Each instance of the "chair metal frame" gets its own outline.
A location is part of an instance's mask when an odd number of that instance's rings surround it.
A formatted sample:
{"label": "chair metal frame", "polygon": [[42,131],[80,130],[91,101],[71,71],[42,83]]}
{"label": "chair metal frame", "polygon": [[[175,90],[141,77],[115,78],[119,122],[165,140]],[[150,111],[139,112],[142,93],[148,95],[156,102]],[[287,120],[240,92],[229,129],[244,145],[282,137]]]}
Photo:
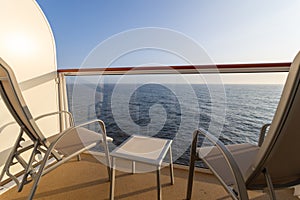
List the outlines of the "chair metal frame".
{"label": "chair metal frame", "polygon": [[[208,167],[212,172],[218,179],[229,194],[231,195],[233,199],[238,200],[248,200],[249,198],[247,193],[247,189],[245,183],[242,173],[232,155],[225,145],[213,135],[203,129],[198,129],[193,132],[193,137],[190,156],[189,174],[188,181],[187,193],[186,198],[187,200],[191,199],[192,193],[193,182],[195,165],[195,161],[202,160]],[[222,154],[226,161],[228,165],[236,183],[236,188],[231,187],[226,184],[218,174],[210,165],[205,159],[201,159],[197,153],[197,144],[199,135],[202,135],[215,145]],[[275,200],[274,188],[270,177],[266,169],[265,172],[265,176],[268,186],[270,193],[271,199]],[[261,145],[264,139],[263,139],[267,129],[270,124],[266,124],[261,128],[259,144]]]}
{"label": "chair metal frame", "polygon": [[[39,182],[42,176],[47,173],[76,156],[80,161],[80,154],[85,151],[91,148],[101,144],[103,145],[105,154],[109,181],[110,179],[110,169],[111,163],[109,155],[108,140],[112,141],[112,138],[107,137],[105,125],[102,120],[94,120],[75,126],[72,113],[65,111],[52,112],[37,117],[33,119],[24,101],[21,93],[12,71],[8,65],[4,60],[0,58],[0,66],[5,72],[6,76],[0,77],[0,91],[2,98],[10,112],[20,127],[20,131],[16,141],[9,155],[0,175],[0,181],[3,179],[5,174],[17,184],[19,193],[27,183],[32,181],[34,182],[27,200],[32,200],[35,193]],[[67,135],[75,131],[80,127],[84,127],[93,123],[97,123],[100,125],[102,136],[101,140],[95,142],[83,147],[70,155],[64,156],[55,150],[56,145]],[[66,129],[57,134],[55,139],[50,143],[40,130],[37,130],[35,122],[46,117],[52,116],[57,114],[61,117],[64,115],[68,116],[69,125]],[[8,96],[3,85],[2,81],[8,81],[11,91],[14,96],[15,103],[21,110],[23,116],[19,116],[13,105]],[[20,182],[16,175],[10,172],[10,168],[19,163],[23,168],[23,176]],[[29,145],[23,146],[25,139],[24,134],[26,134],[32,142]],[[24,153],[30,151],[31,153],[28,161],[23,157]],[[42,159],[37,159],[38,155]]]}
{"label": "chair metal frame", "polygon": [[[275,200],[276,196],[274,190],[278,188],[284,188],[296,185],[300,183],[299,166],[300,168],[300,160],[296,157],[285,155],[292,154],[300,149],[297,142],[300,138],[298,131],[300,126],[297,120],[300,115],[299,109],[300,93],[300,52],[298,52],[292,64],[276,111],[271,124],[266,124],[262,126],[257,146],[251,145],[255,150],[249,163],[244,165],[243,172],[239,165],[246,161],[242,159],[247,153],[246,149],[239,155],[229,150],[229,146],[224,145],[220,140],[210,133],[202,129],[195,130],[193,134],[193,139],[191,148],[190,161],[189,176],[186,199],[191,199],[194,171],[195,165],[195,161],[201,159],[218,179],[234,200],[249,200],[247,189],[252,190],[262,190],[267,188],[271,200]],[[211,149],[218,150],[218,158],[222,158],[222,165],[215,156],[213,163],[209,156],[202,156],[200,151],[205,149],[197,148],[197,143],[199,134],[203,136],[207,139],[214,145]],[[283,160],[289,163],[284,170],[277,165]],[[226,176],[224,173],[231,173],[233,179],[229,182],[225,183]],[[222,169],[216,167],[219,166],[229,167],[230,172],[222,171]],[[246,145],[241,143],[241,146]],[[235,155],[239,157],[234,158]]]}

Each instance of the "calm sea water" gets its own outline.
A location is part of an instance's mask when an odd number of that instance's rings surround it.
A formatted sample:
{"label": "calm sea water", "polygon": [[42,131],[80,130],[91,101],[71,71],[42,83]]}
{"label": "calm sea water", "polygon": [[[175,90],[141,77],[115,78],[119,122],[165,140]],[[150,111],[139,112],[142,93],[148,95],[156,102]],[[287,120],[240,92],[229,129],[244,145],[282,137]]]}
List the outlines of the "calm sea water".
{"label": "calm sea water", "polygon": [[189,85],[173,85],[153,84],[135,85],[125,84],[121,85],[107,84],[74,84],[68,83],[67,87],[70,109],[75,116],[76,123],[80,123],[91,119],[98,118],[105,122],[107,129],[107,135],[113,137],[115,146],[121,144],[129,135],[134,134],[145,135],[163,138],[173,139],[173,143],[172,147],[175,163],[184,164],[188,164],[189,158],[189,148],[192,138],[192,132],[196,129],[200,127],[210,132],[218,137],[226,144],[233,143],[240,143],[244,142],[257,143],[260,130],[263,124],[270,123],[275,112],[283,87],[282,85],[227,85],[223,86]]}

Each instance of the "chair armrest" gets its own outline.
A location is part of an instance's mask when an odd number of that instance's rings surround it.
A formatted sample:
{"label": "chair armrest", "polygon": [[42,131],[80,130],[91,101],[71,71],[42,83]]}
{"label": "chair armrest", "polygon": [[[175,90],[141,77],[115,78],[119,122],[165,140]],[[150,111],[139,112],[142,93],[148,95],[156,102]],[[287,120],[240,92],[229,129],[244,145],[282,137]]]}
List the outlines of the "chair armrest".
{"label": "chair armrest", "polygon": [[53,151],[58,142],[66,135],[72,131],[72,130],[80,127],[85,126],[92,123],[99,123],[100,127],[101,126],[103,138],[103,141],[105,149],[107,162],[107,166],[110,167],[111,165],[109,157],[109,151],[107,143],[106,132],[105,125],[103,121],[101,120],[94,120],[79,125],[77,126],[73,126],[65,130],[58,134],[57,138],[55,138],[55,140],[51,142],[45,154],[39,170],[37,176],[39,176],[43,175],[47,173],[58,166],[60,164],[67,161],[71,158],[81,153],[87,149],[83,148],[79,151],[77,151],[72,154],[67,156],[66,159],[62,160],[62,157],[56,160],[61,161],[52,165],[46,169],[44,170],[45,167],[47,163],[48,159],[50,155]]}
{"label": "chair armrest", "polygon": [[[88,125],[89,124],[96,123],[98,122],[102,130],[103,140],[104,143],[107,144],[106,131],[104,122],[101,120],[93,120],[76,126],[71,127],[65,130],[58,134],[57,138],[53,141],[52,141],[45,154],[44,159],[47,160],[51,153],[54,149],[57,144],[63,137],[69,133],[74,129],[84,126]],[[107,145],[105,145],[106,147],[107,149]],[[58,159],[61,160],[62,158]]]}
{"label": "chair armrest", "polygon": [[267,128],[271,125],[270,123],[268,124],[266,124],[262,126],[260,133],[259,141],[258,142],[258,146],[261,147],[264,141],[265,136]]}
{"label": "chair armrest", "polygon": [[53,112],[41,115],[33,119],[36,121],[40,119],[54,115],[60,114],[58,115],[65,114],[69,115],[69,117],[70,127],[74,126],[74,121],[72,113],[68,111],[56,111],[58,112]]}
{"label": "chair armrest", "polygon": [[50,147],[52,148],[51,151],[59,141],[67,134],[71,132],[71,130],[84,126],[94,123],[99,123],[100,127],[101,127],[102,131],[103,142],[106,143],[107,143],[107,138],[105,125],[103,121],[96,119],[98,120],[94,120],[75,126],[71,127],[65,130],[58,134],[58,137],[52,142]]}
{"label": "chair armrest", "polygon": [[[239,167],[236,162],[231,153],[225,145],[217,138],[208,132],[202,129],[198,129],[194,134],[198,135],[199,134],[203,135],[217,147],[220,151],[224,157],[234,177],[238,191],[239,197],[239,199],[243,199],[247,200],[248,199],[247,190],[245,184],[245,182]],[[215,173],[214,170],[212,170],[215,174],[218,178],[219,177],[218,174]],[[193,138],[195,139],[196,138],[197,140],[197,136]]]}

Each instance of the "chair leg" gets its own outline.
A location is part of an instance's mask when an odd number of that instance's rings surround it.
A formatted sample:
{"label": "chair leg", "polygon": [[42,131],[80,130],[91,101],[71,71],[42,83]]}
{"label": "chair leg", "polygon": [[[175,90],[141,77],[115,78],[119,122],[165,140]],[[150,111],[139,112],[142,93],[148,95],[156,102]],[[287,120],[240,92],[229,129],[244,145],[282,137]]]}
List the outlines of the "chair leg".
{"label": "chair leg", "polygon": [[162,191],[161,187],[160,172],[160,166],[158,166],[156,171],[157,173],[157,199],[160,200],[162,199],[162,194],[161,189]]}
{"label": "chair leg", "polygon": [[[8,170],[11,164],[15,154],[17,147],[16,145],[11,151],[3,168],[0,175],[0,183],[5,174]],[[18,142],[15,143],[18,144]]]}
{"label": "chair leg", "polygon": [[9,169],[13,161],[15,153],[15,150],[12,150],[4,166],[0,175],[0,182],[1,182],[5,174],[7,174],[19,187],[20,183],[19,180],[12,174],[9,172]]}
{"label": "chair leg", "polygon": [[194,176],[194,172],[196,157],[196,152],[198,136],[198,131],[195,131],[193,134],[193,139],[191,147],[190,159],[189,170],[188,184],[187,188],[187,192],[186,199],[189,200],[191,199],[192,194],[193,180]]}
{"label": "chair leg", "polygon": [[112,160],[112,164],[111,173],[110,178],[111,176],[110,189],[110,200],[114,200],[114,196],[115,184],[115,159],[113,156]]}
{"label": "chair leg", "polygon": [[104,141],[103,144],[103,146],[105,154],[107,169],[109,179],[111,182],[111,166],[112,168],[111,164],[111,161],[109,153],[108,145],[107,142]]}
{"label": "chair leg", "polygon": [[[11,151],[3,168],[0,175],[0,183],[3,178],[5,174],[9,172],[9,167],[10,167],[12,163],[16,152],[19,147],[20,143],[23,139],[22,138],[23,134],[23,130],[21,129],[18,137]],[[20,184],[17,178],[12,175],[8,174],[16,183],[18,185]]]}
{"label": "chair leg", "polygon": [[50,147],[46,153],[45,152],[44,158],[40,166],[39,165],[39,169],[37,173],[32,177],[34,181],[33,184],[32,188],[28,197],[28,200],[32,200],[37,188],[39,182],[43,174],[43,171],[46,165],[51,152],[52,147],[51,149]]}
{"label": "chair leg", "polygon": [[81,161],[81,155],[79,153],[77,156],[77,161]]}
{"label": "chair leg", "polygon": [[174,173],[173,166],[172,153],[171,146],[169,149],[170,164],[170,171],[171,185],[174,185]]}
{"label": "chair leg", "polygon": [[191,158],[189,169],[188,185],[187,190],[187,194],[186,199],[189,200],[191,199],[192,193],[193,182],[194,174],[195,162],[195,158]]}
{"label": "chair leg", "polygon": [[266,168],[263,172],[267,183],[269,194],[269,196],[270,200],[276,200],[276,196],[274,190],[273,184],[269,173],[268,172]]}
{"label": "chair leg", "polygon": [[[23,187],[27,182],[27,178],[29,174],[33,169],[33,166],[32,165],[35,160],[35,156],[38,154],[39,154],[38,148],[39,144],[37,140],[35,143],[34,141],[34,147],[32,153],[25,169],[25,172],[23,176],[22,180],[18,188],[18,192],[21,192],[23,188]],[[21,159],[23,158],[18,158]]]}

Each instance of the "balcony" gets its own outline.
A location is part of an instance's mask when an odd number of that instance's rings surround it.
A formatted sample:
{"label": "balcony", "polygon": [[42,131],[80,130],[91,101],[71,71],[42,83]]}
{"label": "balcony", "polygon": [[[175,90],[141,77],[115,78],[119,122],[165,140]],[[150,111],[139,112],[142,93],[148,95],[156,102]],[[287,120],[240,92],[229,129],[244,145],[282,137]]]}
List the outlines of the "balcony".
{"label": "balcony", "polygon": [[[175,171],[175,185],[170,185],[168,169],[162,170],[163,199],[184,199],[186,194],[188,171],[189,145],[191,141],[191,135],[194,129],[200,124],[209,128],[208,122],[215,116],[209,116],[212,112],[212,101],[206,102],[201,95],[195,95],[196,104],[200,107],[201,111],[195,127],[191,128],[190,126],[180,129],[179,125],[186,120],[196,120],[185,115],[185,109],[190,109],[192,102],[179,100],[186,95],[179,92],[177,86],[182,84],[181,79],[201,74],[214,75],[219,70],[221,76],[231,74],[238,74],[242,76],[252,72],[262,76],[266,73],[288,72],[289,63],[270,63],[265,64],[218,65],[214,70],[207,66],[182,66],[160,67],[126,68],[92,69],[74,69],[58,70],[59,82],[59,104],[61,110],[70,110],[75,116],[76,124],[94,118],[104,118],[108,131],[108,135],[115,139],[114,144],[111,145],[111,149],[118,145],[128,137],[130,126],[126,127],[122,122],[116,122],[112,115],[114,106],[122,105],[122,101],[112,106],[112,97],[120,97],[120,93],[112,94],[112,92],[123,77],[127,77],[117,92],[123,92],[124,83],[134,85],[133,92],[138,89],[140,93],[130,94],[133,100],[125,103],[127,107],[138,106],[129,113],[130,120],[141,127],[133,130],[141,134],[147,134],[151,136],[175,139],[174,151],[176,160]],[[231,85],[222,86],[224,94],[230,101],[220,102],[220,105],[225,102],[227,112],[232,117],[236,115],[237,119],[225,119],[224,124],[225,130],[224,134],[220,135],[220,139],[228,143],[236,143],[249,141],[254,143],[258,141],[259,129],[263,123],[268,123],[272,118],[282,89],[280,85],[269,85],[261,86],[258,91],[256,86],[247,86]],[[105,166],[98,161],[103,159],[100,149],[95,149],[96,153],[92,152],[82,155],[82,161],[72,160],[46,175],[42,180],[38,188],[35,199],[107,199],[109,195],[109,184]],[[134,175],[121,171],[117,172],[116,191],[115,198],[120,199],[156,199],[155,173],[143,173]],[[202,163],[199,163],[194,183],[193,199],[231,199],[209,170],[205,169]],[[250,91],[269,96],[274,106],[262,112],[266,116],[256,116],[252,113],[252,120],[257,119],[252,124],[244,120],[245,110],[250,111],[254,108],[248,105],[233,111],[229,109],[238,107],[239,100],[234,98],[237,91],[247,98],[252,98],[254,102],[261,100],[246,93]],[[166,100],[175,102],[175,107],[166,105],[158,99],[145,109],[139,106],[138,100],[144,100],[142,94],[149,94],[146,90],[142,90],[145,85],[155,93],[160,88],[165,95],[169,91],[171,95],[176,93],[175,98]],[[17,200],[26,199],[30,188],[29,184],[21,194],[13,189],[1,195],[0,199],[13,199]],[[249,134],[243,134],[239,126],[234,127],[237,135],[233,138],[228,128],[233,126],[231,122],[236,120],[241,124],[248,126]],[[293,189],[276,191],[279,199],[298,199],[293,194]],[[250,190],[249,194],[251,199],[259,200],[268,199],[268,194]],[[192,91],[210,92],[212,88],[200,86],[192,83]],[[156,123],[153,129],[158,131],[154,133],[142,127],[147,127],[152,123]],[[180,80],[180,84],[170,83],[163,78]],[[159,120],[154,119],[153,116],[157,111],[162,118],[163,123]],[[176,137],[178,131],[185,133],[184,137]],[[175,125],[164,126],[171,121],[175,121]],[[184,149],[180,152],[182,141],[184,141]],[[257,105],[256,109],[264,109],[262,105]],[[61,126],[64,126],[65,119],[61,119]],[[176,113],[177,108],[181,108],[182,112]],[[122,118],[127,115],[119,111]],[[153,77],[158,78],[154,85]],[[206,107],[200,104],[205,103],[210,106]],[[267,90],[272,90],[272,92],[264,94]],[[154,95],[146,98],[155,99]],[[125,112],[122,107],[115,107]],[[166,135],[171,130],[175,133]],[[88,127],[96,131],[96,127]],[[176,108],[176,101],[180,105]],[[149,114],[142,117],[142,113]],[[141,77],[138,81],[136,76]],[[110,89],[111,84],[115,85]],[[199,103],[199,99],[204,101]],[[264,103],[269,105],[269,101]],[[150,109],[154,105],[154,110]]]}

